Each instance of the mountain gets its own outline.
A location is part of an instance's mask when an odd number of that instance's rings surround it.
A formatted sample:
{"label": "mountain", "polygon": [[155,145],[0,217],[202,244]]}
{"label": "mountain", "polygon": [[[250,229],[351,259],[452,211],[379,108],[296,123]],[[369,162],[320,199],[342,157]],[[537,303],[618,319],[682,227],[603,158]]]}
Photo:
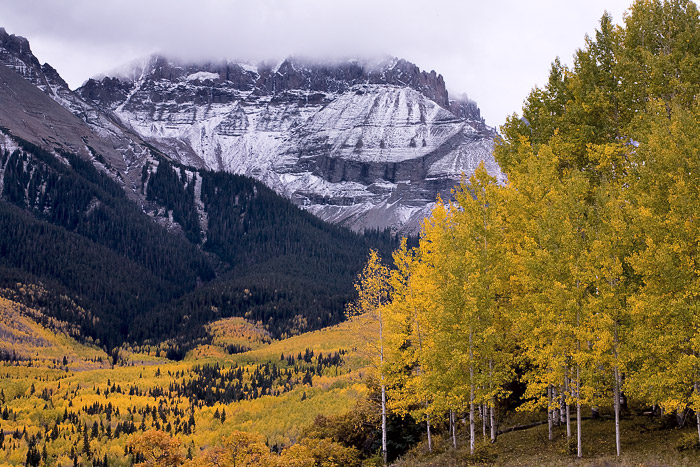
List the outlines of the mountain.
{"label": "mountain", "polygon": [[23,37],[7,33],[5,29],[0,27],[0,61],[2,77],[0,100],[0,126],[12,130],[13,135],[39,147],[68,152],[89,161],[121,186],[129,198],[143,205],[144,199],[139,192],[142,167],[155,159],[153,152],[141,137],[113,116],[86,102],[71,90],[55,69],[48,64],[41,65],[32,52],[28,40]]}
{"label": "mountain", "polygon": [[[466,98],[450,99],[442,76],[422,71],[415,65],[400,59],[350,60],[323,63],[292,57],[274,65],[263,63],[256,65],[228,61],[187,64],[156,55],[98,79],[90,79],[74,93],[49,64],[40,65],[26,39],[0,31],[0,63],[14,70],[86,124],[97,139],[83,144],[84,135],[56,141],[31,129],[23,137],[37,145],[45,140],[67,147],[75,154],[85,153],[97,165],[103,165],[135,201],[149,206],[140,192],[142,167],[154,162],[154,152],[187,166],[246,175],[257,179],[320,218],[358,230],[391,228],[402,233],[416,234],[423,218],[431,211],[437,193],[446,198],[463,173],[468,176],[483,159],[492,175],[503,177],[491,154],[495,130],[485,125],[476,104]],[[90,148],[103,160],[98,160]]]}
{"label": "mountain", "polygon": [[476,103],[467,99],[450,100],[442,75],[424,72],[408,61],[395,59],[368,61],[351,60],[322,63],[294,56],[274,65],[263,63],[257,65],[228,61],[201,63],[185,63],[156,55],[104,77],[89,80],[76,92],[85,101],[118,120],[144,140],[181,163],[195,167],[247,175],[257,179],[324,220],[349,226],[355,230],[391,228],[400,232],[416,233],[423,218],[428,214],[438,193],[446,197],[464,172],[468,177],[483,159],[492,175],[503,177],[492,156],[494,130],[483,123]]}
{"label": "mountain", "polygon": [[103,111],[70,90],[50,65],[39,65],[25,38],[0,32],[0,232],[0,296],[40,311],[49,321],[57,320],[77,329],[75,335],[108,349],[124,345],[161,345],[175,358],[207,336],[204,324],[223,317],[240,316],[260,324],[274,336],[288,335],[341,322],[346,304],[352,297],[354,280],[372,246],[388,255],[395,243],[385,234],[362,235],[323,221],[301,209],[260,182],[244,176],[183,165],[147,142],[111,113]]}

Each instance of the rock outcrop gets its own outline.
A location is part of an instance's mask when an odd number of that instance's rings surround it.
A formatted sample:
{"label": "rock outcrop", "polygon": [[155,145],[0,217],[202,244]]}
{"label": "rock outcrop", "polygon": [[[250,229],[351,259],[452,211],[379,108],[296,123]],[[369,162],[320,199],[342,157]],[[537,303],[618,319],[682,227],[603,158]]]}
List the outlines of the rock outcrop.
{"label": "rock outcrop", "polygon": [[466,98],[450,100],[442,75],[424,72],[408,61],[392,59],[365,62],[354,60],[321,63],[291,57],[273,66],[265,63],[255,65],[227,61],[196,64],[181,63],[156,55],[125,70],[86,82],[77,92],[85,101],[114,115],[153,146],[184,164],[248,175],[261,180],[325,220],[342,223],[357,230],[390,228],[415,234],[422,220],[429,213],[437,194],[447,195],[463,174],[470,175],[482,159],[492,174],[502,176],[491,154],[495,130],[485,125],[476,104]]}

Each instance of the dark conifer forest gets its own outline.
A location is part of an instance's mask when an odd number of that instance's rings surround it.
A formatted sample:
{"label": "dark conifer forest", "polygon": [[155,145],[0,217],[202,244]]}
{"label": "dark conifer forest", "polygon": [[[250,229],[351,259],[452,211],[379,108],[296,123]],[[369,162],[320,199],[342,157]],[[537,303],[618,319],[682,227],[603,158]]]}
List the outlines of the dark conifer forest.
{"label": "dark conifer forest", "polygon": [[[395,244],[388,231],[361,235],[324,222],[303,211],[262,184],[243,176],[199,170],[169,162],[158,153],[157,164],[143,166],[142,185],[155,216],[173,216],[168,229],[148,216],[113,179],[98,171],[92,163],[67,152],[57,156],[23,140],[20,149],[0,155],[4,170],[0,216],[3,234],[0,238],[0,282],[9,294],[57,319],[79,325],[81,335],[108,349],[126,344],[170,342],[169,357],[181,358],[186,350],[208,338],[202,325],[220,318],[240,316],[263,325],[275,337],[321,328],[342,321],[345,304],[353,297],[353,282],[371,246],[389,253]],[[19,291],[19,284],[39,284],[45,292],[41,302]],[[206,230],[200,224],[195,189],[197,183],[201,184],[201,206],[208,221]],[[57,306],[56,297],[67,295],[77,307]]]}

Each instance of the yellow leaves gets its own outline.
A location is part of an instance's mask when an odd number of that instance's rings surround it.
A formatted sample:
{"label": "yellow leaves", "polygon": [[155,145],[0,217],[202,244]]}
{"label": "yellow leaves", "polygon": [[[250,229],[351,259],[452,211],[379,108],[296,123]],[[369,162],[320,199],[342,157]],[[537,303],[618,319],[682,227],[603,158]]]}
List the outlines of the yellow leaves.
{"label": "yellow leaves", "polygon": [[[500,296],[505,296],[511,280],[507,259],[511,250],[507,234],[508,226],[504,219],[508,212],[506,203],[517,204],[514,188],[497,186],[495,178],[489,176],[482,163],[467,185],[463,183],[454,193],[456,201],[448,206],[438,202],[431,219],[425,222],[418,251],[412,253],[410,262],[404,246],[395,259],[401,277],[395,277],[392,283],[400,285],[392,291],[392,308],[401,313],[408,328],[388,330],[403,337],[394,340],[400,344],[410,342],[411,350],[404,348],[392,352],[391,357],[404,364],[410,362],[417,370],[409,377],[396,375],[405,388],[396,397],[408,398],[420,407],[419,412],[431,411],[437,407],[444,409],[463,407],[472,387],[476,389],[475,400],[485,400],[504,392],[497,388],[512,377],[511,371],[503,368],[513,363],[513,356],[498,358],[498,352],[507,352],[508,320],[505,307],[499,307]],[[489,370],[489,360],[497,365]],[[470,368],[474,370],[474,377],[470,378]],[[422,407],[427,401],[431,406]]]}
{"label": "yellow leaves", "polygon": [[140,453],[145,459],[145,461],[135,465],[143,467],[167,467],[181,465],[184,459],[180,448],[181,442],[177,439],[172,437],[163,431],[155,430],[150,430],[132,438],[129,442],[129,447],[136,453]]}
{"label": "yellow leaves", "polygon": [[278,460],[276,465],[283,467],[357,467],[361,465],[357,451],[353,448],[349,448],[328,439],[308,438],[304,438],[298,443],[284,450]]}
{"label": "yellow leaves", "polygon": [[208,467],[223,466],[230,467],[234,466],[267,467],[276,465],[278,457],[271,453],[265,442],[265,438],[258,434],[238,431],[234,431],[223,440],[223,445],[209,448],[186,464],[189,467]]}
{"label": "yellow leaves", "polygon": [[271,342],[270,334],[263,327],[252,323],[240,317],[233,317],[216,321],[207,325],[207,331],[212,337],[212,343],[219,346],[224,347],[233,344],[248,348],[259,348]]}
{"label": "yellow leaves", "polygon": [[379,317],[378,314],[382,308],[388,301],[390,273],[388,268],[382,264],[381,259],[376,250],[371,249],[368,260],[363,270],[358,276],[358,280],[355,284],[359,297],[348,309],[350,315],[357,314],[368,314]]}
{"label": "yellow leaves", "polygon": [[255,433],[249,433],[238,431],[234,431],[231,435],[225,438],[223,444],[228,456],[232,460],[227,464],[232,465],[264,466],[269,465],[271,456],[269,449],[265,443],[265,439],[262,435]]}

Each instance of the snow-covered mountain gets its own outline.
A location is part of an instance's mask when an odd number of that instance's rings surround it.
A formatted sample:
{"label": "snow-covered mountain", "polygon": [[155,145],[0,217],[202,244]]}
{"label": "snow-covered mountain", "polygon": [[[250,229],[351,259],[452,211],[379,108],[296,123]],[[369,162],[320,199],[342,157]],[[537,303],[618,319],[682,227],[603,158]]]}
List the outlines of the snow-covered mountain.
{"label": "snow-covered mountain", "polygon": [[[47,146],[83,155],[99,168],[111,174],[146,211],[158,212],[157,207],[149,206],[142,188],[144,167],[157,167],[154,151],[188,166],[247,175],[258,179],[324,220],[343,224],[357,230],[388,227],[401,232],[416,233],[423,218],[429,214],[437,194],[448,197],[451,188],[459,182],[462,173],[469,176],[483,159],[490,173],[503,177],[492,155],[494,130],[485,125],[476,104],[468,99],[450,99],[443,78],[434,72],[426,73],[412,63],[397,59],[321,62],[291,57],[279,63],[252,64],[239,62],[183,63],[160,56],[146,58],[90,81],[74,92],[49,64],[41,65],[32,53],[27,40],[0,30],[0,63],[19,74],[77,118],[63,115],[59,108],[32,109],[32,96],[15,96],[9,87],[1,113],[16,136],[43,147]],[[15,116],[24,115],[20,123]]]}
{"label": "snow-covered mountain", "polygon": [[475,103],[468,100],[450,100],[442,77],[434,72],[427,73],[405,60],[390,59],[369,61],[348,60],[325,63],[291,57],[277,64],[251,64],[226,61],[215,63],[183,63],[155,55],[116,72],[86,82],[77,92],[84,101],[113,115],[149,143],[183,164],[254,176],[323,219],[361,229],[390,227],[398,231],[416,232],[422,219],[429,213],[438,192],[446,196],[464,172],[468,177],[483,159],[490,173],[503,177],[491,154],[495,132],[482,121]]}
{"label": "snow-covered mountain", "polygon": [[[1,83],[4,87],[0,93],[0,121],[7,132],[41,147],[80,155],[89,160],[100,169],[108,173],[123,186],[128,195],[135,199],[139,198],[138,188],[141,184],[141,168],[152,159],[149,147],[137,133],[120,121],[115,115],[87,102],[71,90],[55,69],[46,63],[42,65],[34,55],[26,38],[9,34],[0,26],[0,65],[5,67],[0,72],[4,75]],[[39,90],[61,106],[52,106],[35,95]],[[20,85],[15,80],[20,76],[32,84],[34,88]],[[19,76],[9,73],[15,71]]]}

